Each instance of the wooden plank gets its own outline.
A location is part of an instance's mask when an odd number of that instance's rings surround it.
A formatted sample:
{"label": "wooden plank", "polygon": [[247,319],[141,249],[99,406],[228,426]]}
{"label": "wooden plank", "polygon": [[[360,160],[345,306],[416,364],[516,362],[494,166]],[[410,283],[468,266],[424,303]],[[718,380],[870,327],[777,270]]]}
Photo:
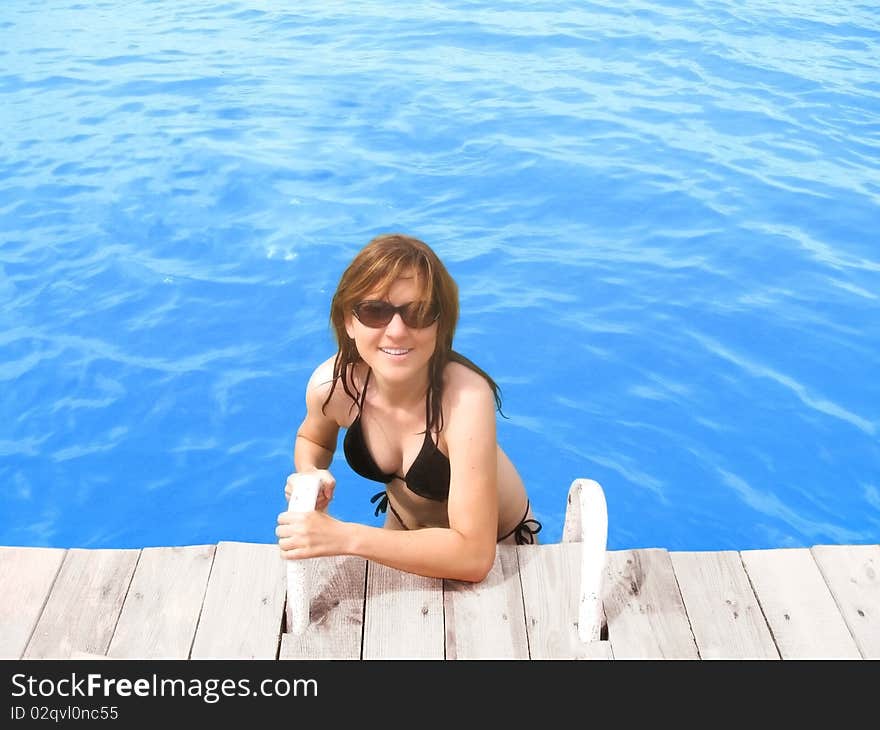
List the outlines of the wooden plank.
{"label": "wooden plank", "polygon": [[860,658],[860,653],[809,549],[805,548],[740,551],[743,562],[782,659]]}
{"label": "wooden plank", "polygon": [[606,573],[603,589],[603,600],[608,626],[608,637],[616,659],[698,659],[699,655],[675,577],[669,553],[664,549],[651,548],[608,552]]}
{"label": "wooden plank", "polygon": [[191,653],[193,659],[216,659],[233,658],[276,659],[278,651],[284,606],[286,575],[284,562],[276,545],[238,542],[220,542],[217,546],[200,619]]}
{"label": "wooden plank", "polygon": [[0,598],[0,659],[17,659],[21,657],[36,625],[64,557],[65,550],[52,548],[0,547],[0,584],[2,591]]}
{"label": "wooden plank", "polygon": [[108,648],[139,556],[140,550],[98,549],[69,549],[66,554],[43,611],[22,657],[30,659],[67,659],[77,652],[104,655]]}
{"label": "wooden plank", "polygon": [[613,648],[611,642],[607,640],[599,640],[583,643],[581,651],[583,655],[576,658],[580,659],[601,660],[610,660],[614,659]]}
{"label": "wooden plank", "polygon": [[282,634],[279,659],[360,659],[363,632],[366,570],[366,559],[352,556],[338,556],[306,560],[307,583],[311,588],[309,625],[302,634],[296,635],[289,633]]}
{"label": "wooden plank", "polygon": [[143,549],[108,652],[108,657],[131,659],[188,659],[198,621],[215,551],[215,545],[195,546],[147,548]]}
{"label": "wooden plank", "polygon": [[581,554],[582,545],[575,542],[517,546],[525,612],[525,620],[531,659],[585,659],[598,655],[607,656],[606,650],[597,651],[598,647],[579,641],[577,621],[580,595]]}
{"label": "wooden plank", "polygon": [[880,545],[832,546],[813,546],[812,554],[863,657],[867,659],[880,659]]}
{"label": "wooden plank", "polygon": [[669,553],[701,659],[780,659],[779,655],[757,599],[754,594],[737,551],[706,552],[682,552]]}
{"label": "wooden plank", "polygon": [[443,581],[396,570],[374,562],[368,562],[364,634],[362,657],[366,659],[444,659]]}
{"label": "wooden plank", "polygon": [[498,545],[496,551],[496,557],[491,571],[483,581],[476,583],[448,580],[444,581],[444,601],[447,659],[529,659],[522,593],[515,545]]}

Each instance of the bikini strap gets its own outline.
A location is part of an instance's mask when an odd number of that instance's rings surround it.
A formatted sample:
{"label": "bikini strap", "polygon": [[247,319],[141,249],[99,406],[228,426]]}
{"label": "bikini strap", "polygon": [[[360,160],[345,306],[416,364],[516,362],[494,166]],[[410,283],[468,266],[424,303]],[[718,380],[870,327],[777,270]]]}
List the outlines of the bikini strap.
{"label": "bikini strap", "polygon": [[358,403],[359,411],[361,411],[365,402],[367,388],[372,371],[369,367],[365,378],[362,390],[360,394],[360,398]]}

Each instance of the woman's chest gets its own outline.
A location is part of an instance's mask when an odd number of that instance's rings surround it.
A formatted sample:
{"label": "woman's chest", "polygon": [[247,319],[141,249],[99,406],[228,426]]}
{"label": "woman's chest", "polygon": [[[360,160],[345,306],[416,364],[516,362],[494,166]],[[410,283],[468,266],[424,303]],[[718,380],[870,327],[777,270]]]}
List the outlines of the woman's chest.
{"label": "woman's chest", "polygon": [[[417,462],[424,459],[434,451],[437,436],[426,432],[426,422],[409,417],[402,417],[372,412],[361,415],[360,428],[364,443],[377,467],[384,473],[405,476]],[[440,447],[443,452],[445,446],[440,438]]]}

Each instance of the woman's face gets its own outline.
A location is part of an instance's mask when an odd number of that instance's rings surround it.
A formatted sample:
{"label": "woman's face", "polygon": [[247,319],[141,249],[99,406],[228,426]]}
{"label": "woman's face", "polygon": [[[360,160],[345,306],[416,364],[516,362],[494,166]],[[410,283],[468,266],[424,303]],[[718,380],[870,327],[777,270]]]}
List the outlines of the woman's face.
{"label": "woman's face", "polygon": [[[437,320],[422,329],[407,326],[398,311],[387,325],[379,327],[368,327],[349,311],[345,317],[345,325],[348,336],[354,339],[358,352],[367,365],[379,376],[391,381],[399,382],[420,377],[427,371],[428,364],[436,346],[438,326]],[[414,273],[400,277],[394,281],[386,296],[382,296],[379,292],[370,292],[363,300],[381,300],[397,306],[420,301],[423,292],[419,279]]]}

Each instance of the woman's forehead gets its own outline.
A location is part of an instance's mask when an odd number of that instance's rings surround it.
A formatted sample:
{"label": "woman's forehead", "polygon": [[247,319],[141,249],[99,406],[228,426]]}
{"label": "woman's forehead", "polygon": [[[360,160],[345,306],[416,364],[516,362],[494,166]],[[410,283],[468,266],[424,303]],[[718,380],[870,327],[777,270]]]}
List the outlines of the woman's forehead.
{"label": "woman's forehead", "polygon": [[395,299],[402,298],[406,301],[413,301],[421,298],[425,289],[424,278],[416,272],[408,271],[378,284],[370,290],[369,295],[375,298],[384,298]]}

